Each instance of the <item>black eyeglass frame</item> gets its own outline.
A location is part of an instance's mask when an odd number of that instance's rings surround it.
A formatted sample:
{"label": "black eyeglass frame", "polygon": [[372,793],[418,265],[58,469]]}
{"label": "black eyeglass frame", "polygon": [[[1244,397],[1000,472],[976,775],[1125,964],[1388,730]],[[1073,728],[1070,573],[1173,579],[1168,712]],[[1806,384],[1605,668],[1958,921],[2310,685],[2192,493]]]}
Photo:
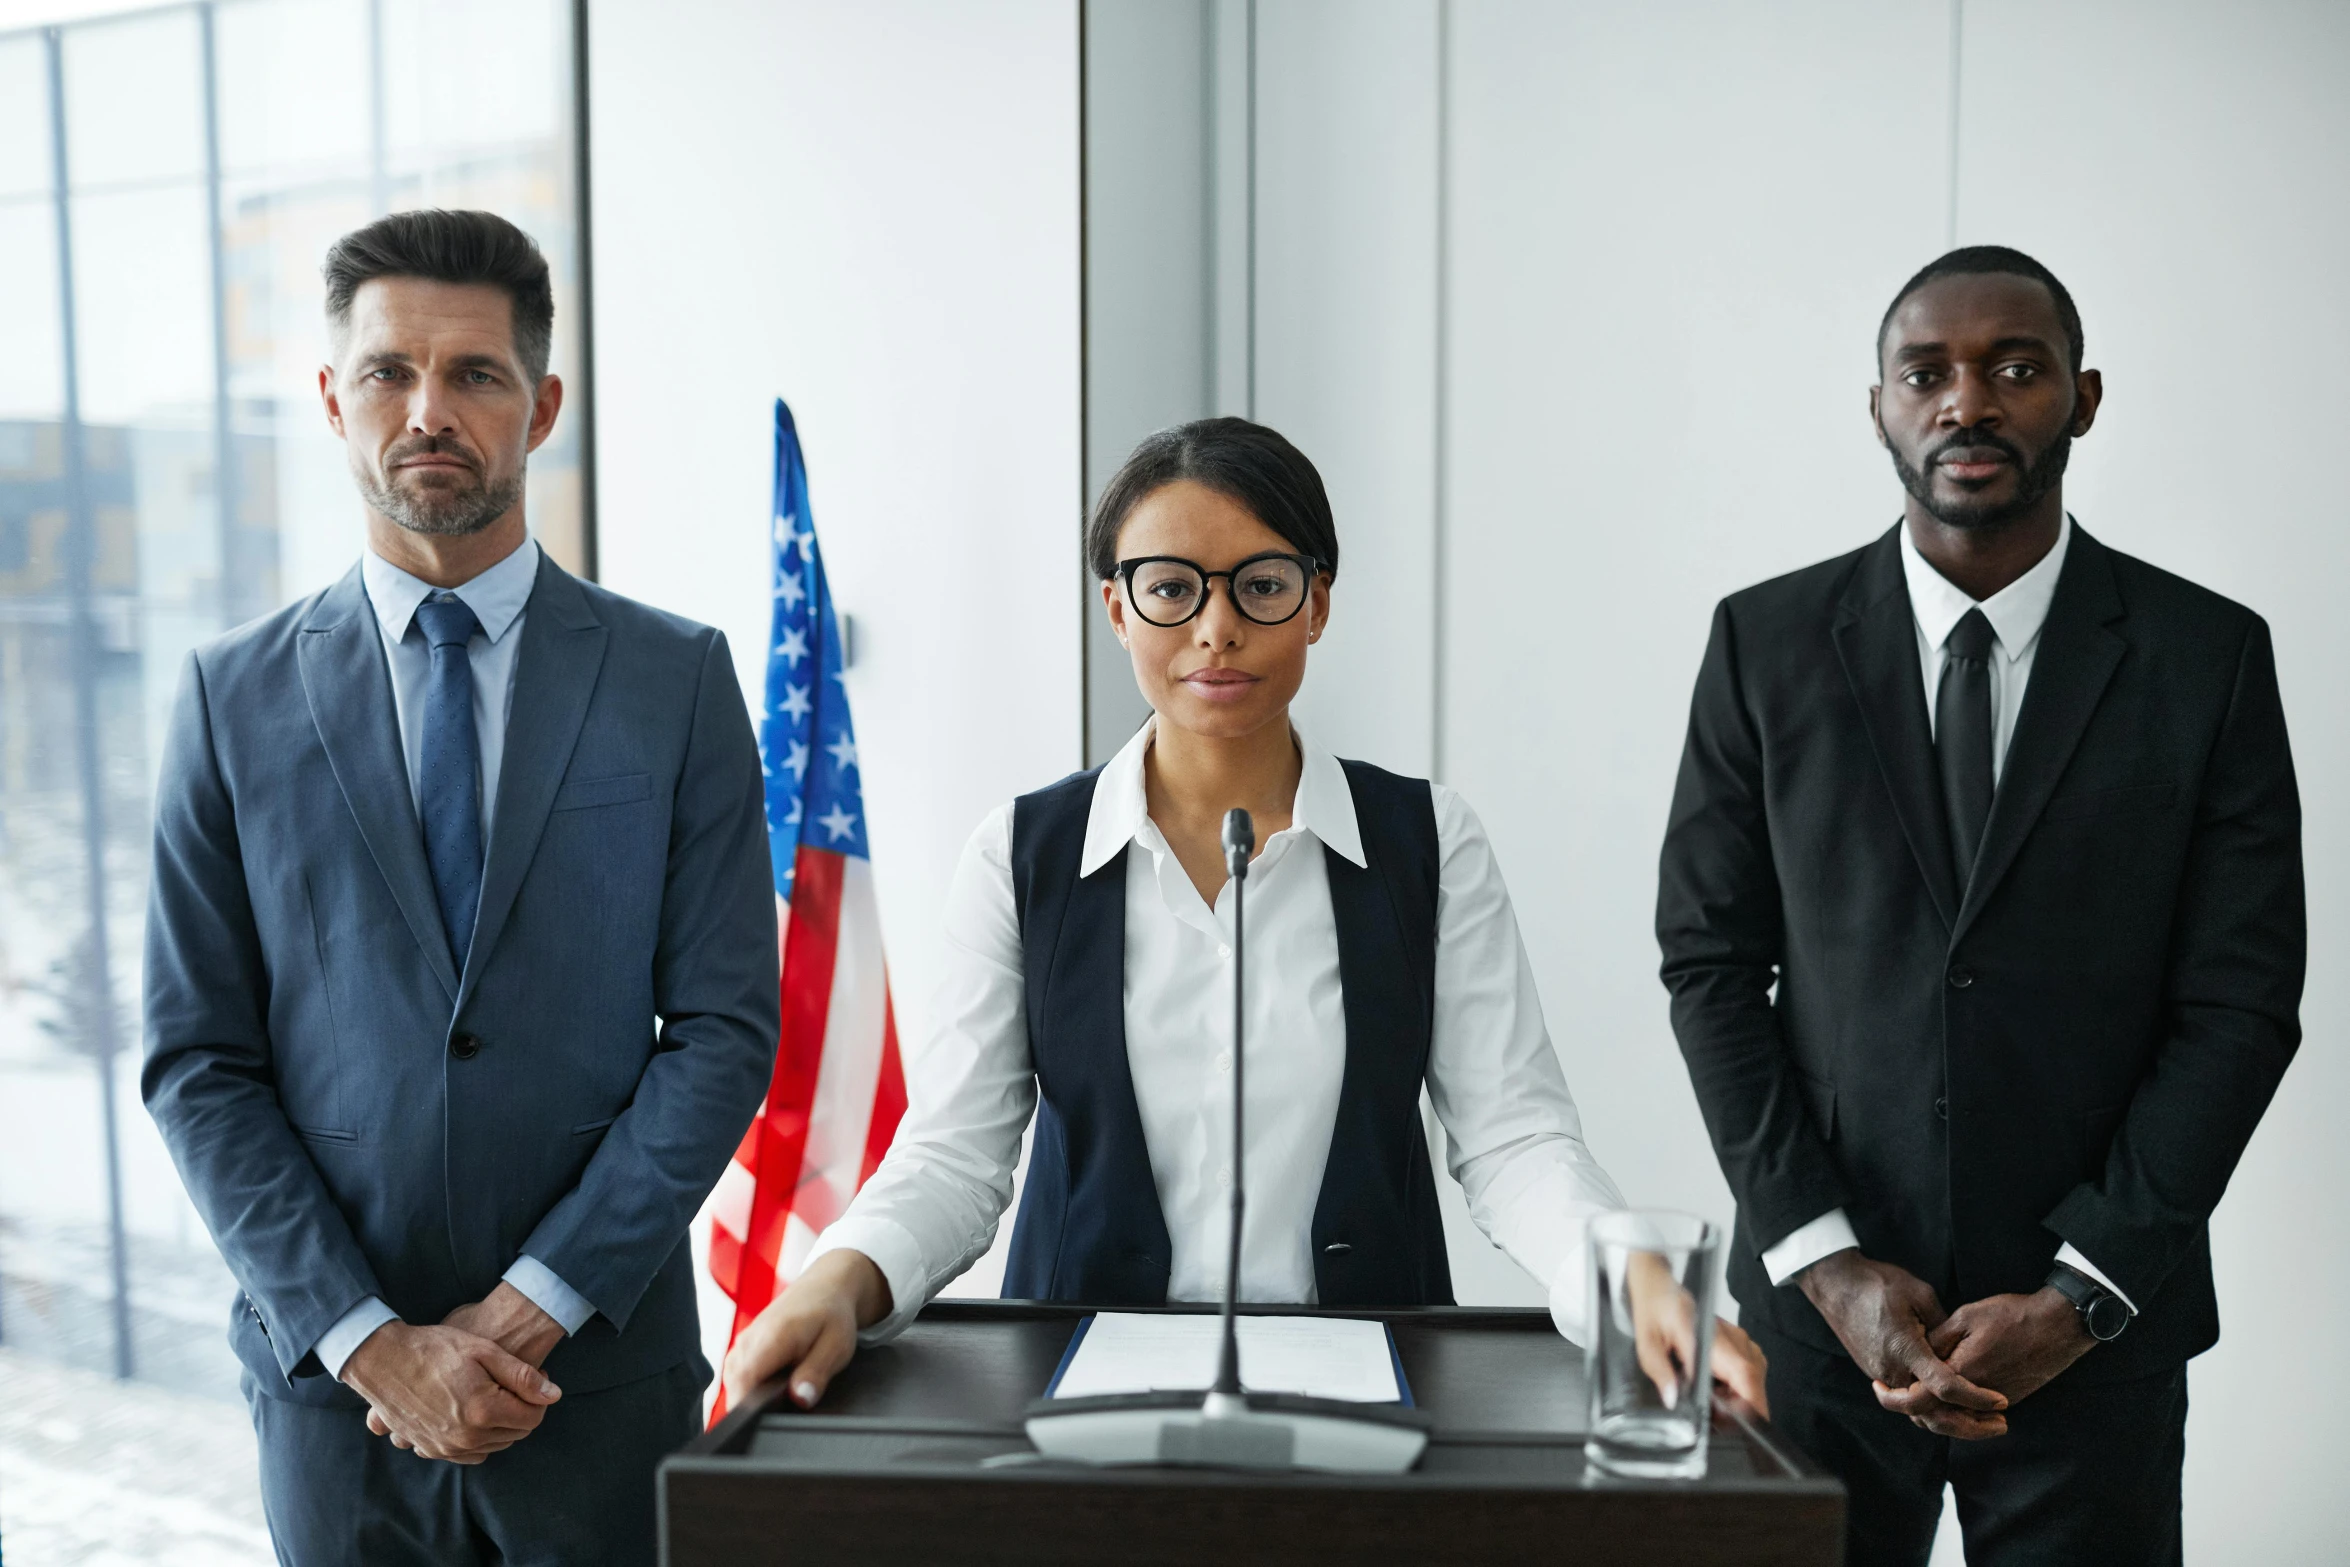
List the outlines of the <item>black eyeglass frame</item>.
{"label": "black eyeglass frame", "polygon": [[[1296,617],[1310,600],[1313,581],[1327,569],[1318,559],[1307,555],[1277,551],[1264,551],[1245,558],[1227,570],[1211,571],[1189,558],[1159,555],[1120,560],[1117,565],[1127,604],[1144,622],[1162,629],[1174,629],[1189,623],[1203,613],[1213,596],[1213,582],[1220,577],[1226,580],[1226,594],[1237,612],[1252,624],[1269,627],[1281,625]],[[1297,606],[1277,620],[1263,620],[1252,614],[1240,601],[1235,586],[1238,575],[1254,564],[1276,559],[1298,565],[1308,579]],[[1154,619],[1142,610],[1133,586],[1134,573],[1142,566],[1159,563],[1180,564],[1200,576],[1202,587],[1201,597],[1193,610],[1181,619],[1170,623]]]}

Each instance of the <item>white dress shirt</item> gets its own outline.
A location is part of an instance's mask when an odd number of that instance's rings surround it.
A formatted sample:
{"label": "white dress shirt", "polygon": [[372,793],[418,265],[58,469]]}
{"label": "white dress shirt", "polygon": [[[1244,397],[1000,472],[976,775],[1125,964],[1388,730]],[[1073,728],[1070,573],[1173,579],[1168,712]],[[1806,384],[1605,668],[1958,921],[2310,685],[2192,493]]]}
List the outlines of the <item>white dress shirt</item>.
{"label": "white dress shirt", "polygon": [[[472,609],[481,625],[468,642],[479,765],[478,782],[484,845],[489,842],[525,608],[536,580],[540,551],[528,538],[515,552],[449,593]],[[388,563],[369,549],[361,559],[362,582],[378,623],[387,662],[402,751],[415,801],[422,758],[426,694],[431,674],[431,649],[413,620],[418,607],[443,591]],[[594,1308],[537,1259],[524,1254],[503,1277],[571,1333],[593,1316]],[[337,1379],[350,1354],[380,1326],[398,1315],[379,1297],[370,1297],[333,1324],[314,1348],[328,1375]]]}
{"label": "white dress shirt", "polygon": [[[1476,817],[1451,789],[1431,786],[1440,850],[1433,1035],[1425,1086],[1450,1142],[1450,1166],[1481,1229],[1548,1288],[1554,1320],[1572,1338],[1585,1330],[1585,1223],[1624,1202],[1583,1141],[1577,1110],[1544,1026],[1533,977],[1492,850]],[[944,907],[948,961],[930,1033],[906,1059],[909,1106],[887,1158],[809,1255],[854,1248],[879,1266],[894,1295],[891,1315],[862,1336],[867,1343],[894,1337],[935,1293],[988,1249],[1009,1199],[1022,1136],[1038,1097],[1025,1013],[1022,942],[1011,877],[1011,807],[986,817],[966,847]],[[1158,1199],[1171,1241],[1170,1301],[1220,1300],[1229,1230],[1232,885],[1206,904],[1148,813],[1143,769],[1154,719],[1099,774],[1080,864],[1089,875],[1131,845],[1125,873],[1124,1043]],[[1289,827],[1267,838],[1247,877],[1246,1219],[1239,1295],[1250,1302],[1315,1302],[1311,1227],[1333,1133],[1346,1050],[1339,952],[1324,850],[1366,864],[1351,793],[1340,763],[1301,734],[1302,771]]]}
{"label": "white dress shirt", "polygon": [[[1915,547],[1905,524],[1900,531],[1900,555],[1917,635],[1930,736],[1935,732],[1937,691],[1949,636],[1968,611],[1979,607],[1992,626],[1995,642],[1988,664],[1992,723],[1994,786],[2001,776],[2042,633],[2069,546],[2073,523],[2068,514],[2060,525],[2059,538],[2046,556],[2023,575],[1979,605],[1928,563]],[[1838,1207],[1803,1225],[1763,1254],[1762,1260],[1774,1286],[1786,1283],[1815,1261],[1859,1243],[1845,1211]],[[2125,1294],[2068,1242],[2061,1246],[2056,1260],[2093,1278],[2135,1310]]]}

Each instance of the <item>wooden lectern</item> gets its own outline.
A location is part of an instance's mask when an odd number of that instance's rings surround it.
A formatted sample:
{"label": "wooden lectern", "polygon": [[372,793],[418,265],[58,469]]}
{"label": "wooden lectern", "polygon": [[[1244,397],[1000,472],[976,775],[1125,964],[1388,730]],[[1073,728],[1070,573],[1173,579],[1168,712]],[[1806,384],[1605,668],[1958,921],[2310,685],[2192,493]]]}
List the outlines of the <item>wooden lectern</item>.
{"label": "wooden lectern", "polygon": [[1706,1479],[1695,1482],[1624,1482],[1588,1476],[1582,1452],[1585,1400],[1580,1351],[1557,1336],[1546,1311],[1446,1307],[1362,1314],[1390,1323],[1414,1401],[1437,1422],[1432,1444],[1413,1473],[1376,1480],[1308,1473],[1264,1474],[1180,1468],[1093,1469],[1040,1461],[1022,1433],[1019,1415],[1048,1385],[1083,1309],[1021,1302],[937,1301],[891,1346],[862,1351],[813,1414],[792,1410],[778,1381],[662,1466],[659,1481],[665,1567],[884,1567],[964,1563],[1038,1567],[1358,1563],[1507,1564],[1834,1564],[1842,1561],[1843,1489],[1743,1411],[1718,1410]]}

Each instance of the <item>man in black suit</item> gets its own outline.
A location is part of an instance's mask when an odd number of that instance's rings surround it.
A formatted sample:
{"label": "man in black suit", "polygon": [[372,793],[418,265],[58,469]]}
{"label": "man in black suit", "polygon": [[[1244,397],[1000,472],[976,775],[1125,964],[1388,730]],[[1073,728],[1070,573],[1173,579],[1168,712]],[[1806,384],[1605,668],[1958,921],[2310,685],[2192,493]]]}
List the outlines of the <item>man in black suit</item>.
{"label": "man in black suit", "polygon": [[2102,394],[2070,295],[2043,266],[2010,249],[1982,246],[1945,255],[1904,286],[1883,321],[1871,414],[1908,496],[1901,524],[1863,549],[1730,596],[1714,616],[1662,857],[1658,926],[1674,1026],[1740,1215],[1729,1280],[1770,1363],[1775,1420],[1848,1485],[1851,1563],[1926,1562],[1946,1481],[1955,1489],[1970,1563],[2178,1562],[2187,1362],[2219,1333],[2206,1222],[2295,1049],[2306,946],[2298,800],[2267,626],[2251,611],[2099,543],[2066,516],[2060,486],[2071,441],[2090,431]]}

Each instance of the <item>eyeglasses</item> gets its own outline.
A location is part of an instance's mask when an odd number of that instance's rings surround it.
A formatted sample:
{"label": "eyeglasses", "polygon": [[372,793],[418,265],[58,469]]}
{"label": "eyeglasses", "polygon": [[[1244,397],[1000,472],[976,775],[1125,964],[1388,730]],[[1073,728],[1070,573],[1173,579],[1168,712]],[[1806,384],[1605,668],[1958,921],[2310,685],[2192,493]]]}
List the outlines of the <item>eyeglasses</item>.
{"label": "eyeglasses", "polygon": [[1302,609],[1321,563],[1308,556],[1269,552],[1247,558],[1225,571],[1212,571],[1181,557],[1141,557],[1118,562],[1128,605],[1148,624],[1169,628],[1184,625],[1204,611],[1214,579],[1225,578],[1229,598],[1241,615],[1255,624],[1270,626],[1286,623]]}

